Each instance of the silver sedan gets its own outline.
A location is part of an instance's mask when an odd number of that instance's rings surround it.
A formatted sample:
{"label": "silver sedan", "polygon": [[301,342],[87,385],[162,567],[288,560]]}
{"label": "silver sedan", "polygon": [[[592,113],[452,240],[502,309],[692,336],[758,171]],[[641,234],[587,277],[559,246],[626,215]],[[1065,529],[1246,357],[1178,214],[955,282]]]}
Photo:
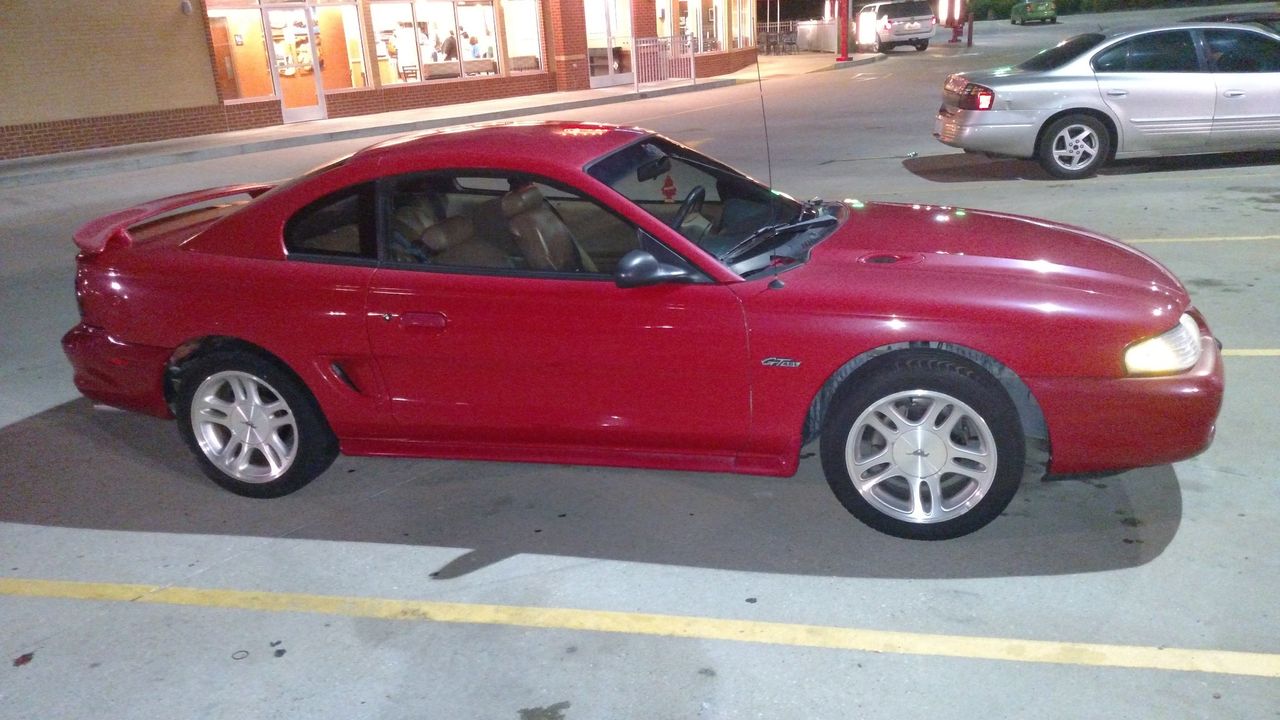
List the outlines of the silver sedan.
{"label": "silver sedan", "polygon": [[1053,176],[1069,179],[1091,176],[1110,159],[1255,150],[1280,149],[1280,36],[1255,27],[1209,23],[1179,23],[1164,26],[1088,33],[1072,37],[1016,66],[984,71],[952,74],[945,80],[942,105],[936,118],[934,136],[944,144],[994,156],[1034,158]]}

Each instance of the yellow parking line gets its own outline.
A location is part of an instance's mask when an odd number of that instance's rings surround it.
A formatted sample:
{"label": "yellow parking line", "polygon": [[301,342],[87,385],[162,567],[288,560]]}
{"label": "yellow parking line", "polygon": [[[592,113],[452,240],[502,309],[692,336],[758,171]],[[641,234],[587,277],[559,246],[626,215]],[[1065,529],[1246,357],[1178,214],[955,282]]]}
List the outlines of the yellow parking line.
{"label": "yellow parking line", "polygon": [[1224,348],[1221,354],[1225,357],[1275,357],[1280,356],[1280,349],[1267,349],[1263,348],[1259,349],[1237,348],[1239,349]]}
{"label": "yellow parking line", "polygon": [[1280,235],[1255,235],[1253,236],[1228,236],[1206,237],[1160,238],[1129,239],[1124,241],[1129,244],[1160,243],[1184,243],[1207,242],[1228,242],[1251,241],[1273,241],[1280,240]]}
{"label": "yellow parking line", "polygon": [[1280,654],[1046,641],[912,633],[798,624],[622,612],[314,595],[306,594],[10,578],[0,578],[0,595],[81,600],[128,602],[260,611],[293,612],[389,620],[490,625],[739,642],[878,653],[1053,664],[1191,672],[1280,678]]}

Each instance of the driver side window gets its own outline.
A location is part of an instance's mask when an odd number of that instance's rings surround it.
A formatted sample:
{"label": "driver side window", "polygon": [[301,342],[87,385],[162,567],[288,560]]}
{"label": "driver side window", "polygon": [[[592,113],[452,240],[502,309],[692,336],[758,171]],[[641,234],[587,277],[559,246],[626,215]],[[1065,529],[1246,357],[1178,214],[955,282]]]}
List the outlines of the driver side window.
{"label": "driver side window", "polygon": [[395,178],[387,183],[383,243],[384,260],[404,265],[483,269],[488,272],[513,273],[530,272],[612,277],[622,256],[639,246],[635,227],[597,203],[573,191],[530,176],[503,176],[464,170]]}

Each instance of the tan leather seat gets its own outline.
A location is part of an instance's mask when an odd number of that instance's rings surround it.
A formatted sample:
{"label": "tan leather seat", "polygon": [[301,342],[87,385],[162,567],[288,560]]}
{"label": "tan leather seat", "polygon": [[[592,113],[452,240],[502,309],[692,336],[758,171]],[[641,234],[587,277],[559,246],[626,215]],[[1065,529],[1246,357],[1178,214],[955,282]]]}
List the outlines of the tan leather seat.
{"label": "tan leather seat", "polygon": [[526,185],[508,192],[502,199],[501,207],[517,246],[531,270],[574,271],[580,268],[580,259],[569,230],[551,209],[538,189],[532,185]]}
{"label": "tan leather seat", "polygon": [[421,236],[421,242],[430,254],[428,262],[434,264],[479,267],[510,267],[506,255],[492,245],[474,237],[474,224],[465,216],[456,216],[448,218],[425,229]]}
{"label": "tan leather seat", "polygon": [[425,262],[429,259],[423,249],[422,236],[427,229],[437,223],[440,219],[429,197],[424,194],[407,197],[398,203],[390,222],[390,236],[389,249],[392,259],[401,262]]}

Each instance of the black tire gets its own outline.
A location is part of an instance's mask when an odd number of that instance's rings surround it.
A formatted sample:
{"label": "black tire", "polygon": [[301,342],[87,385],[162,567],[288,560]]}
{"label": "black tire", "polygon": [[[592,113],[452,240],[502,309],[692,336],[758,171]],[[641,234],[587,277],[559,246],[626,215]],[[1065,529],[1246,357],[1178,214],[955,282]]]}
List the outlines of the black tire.
{"label": "black tire", "polygon": [[1037,148],[1037,160],[1049,174],[1062,179],[1078,179],[1092,176],[1107,162],[1111,149],[1112,139],[1109,131],[1101,121],[1089,115],[1075,114],[1062,117],[1048,125],[1042,133]]}
{"label": "black tire", "polygon": [[292,374],[268,360],[247,352],[221,351],[193,359],[181,367],[178,381],[176,409],[179,430],[203,472],[220,486],[239,495],[256,498],[277,498],[300,489],[327,469],[339,453],[337,442],[312,395]]}
{"label": "black tire", "polygon": [[927,49],[929,45],[929,41],[925,40],[926,41],[921,41],[914,44],[915,49],[922,52]]}
{"label": "black tire", "polygon": [[[1018,413],[1004,390],[983,369],[945,352],[915,351],[885,358],[866,376],[846,386],[837,396],[826,418],[821,436],[820,453],[825,474],[832,491],[847,510],[870,527],[896,537],[920,540],[940,540],[960,537],[980,529],[999,516],[1013,498],[1023,474],[1026,449]],[[859,489],[854,478],[877,479]]]}
{"label": "black tire", "polygon": [[891,50],[893,46],[891,43],[887,43],[880,41],[878,37],[873,45],[872,52],[880,54],[886,54]]}

